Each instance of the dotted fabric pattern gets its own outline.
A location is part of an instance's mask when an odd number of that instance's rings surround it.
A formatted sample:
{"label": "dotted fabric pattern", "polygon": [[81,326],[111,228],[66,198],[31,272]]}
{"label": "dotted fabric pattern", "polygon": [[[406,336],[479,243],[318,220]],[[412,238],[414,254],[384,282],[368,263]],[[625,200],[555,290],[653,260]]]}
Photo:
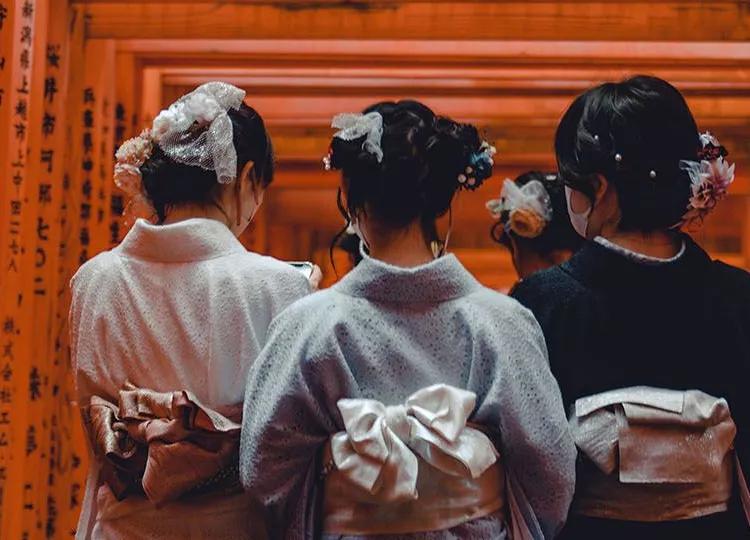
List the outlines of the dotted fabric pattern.
{"label": "dotted fabric pattern", "polygon": [[[403,403],[410,394],[431,384],[444,383],[473,391],[477,396],[477,405],[471,421],[500,432],[499,448],[502,462],[511,469],[528,501],[527,514],[539,522],[546,537],[551,537],[563,524],[573,492],[575,449],[568,430],[559,390],[550,372],[542,332],[530,312],[511,299],[481,286],[453,256],[446,256],[419,268],[401,269],[367,258],[333,288],[310,296],[294,304],[272,323],[267,346],[249,374],[244,413],[240,470],[244,486],[283,516],[277,526],[287,528],[286,538],[304,538],[319,518],[312,509],[319,492],[319,452],[330,436],[344,428],[336,403],[342,398],[375,398],[387,405]],[[452,538],[450,531],[433,538]]]}

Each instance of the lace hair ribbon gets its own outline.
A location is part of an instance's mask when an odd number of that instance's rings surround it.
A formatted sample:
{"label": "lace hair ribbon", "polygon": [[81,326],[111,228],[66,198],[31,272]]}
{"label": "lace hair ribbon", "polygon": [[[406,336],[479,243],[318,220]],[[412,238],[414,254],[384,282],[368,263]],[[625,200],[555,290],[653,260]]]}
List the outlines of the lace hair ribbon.
{"label": "lace hair ribbon", "polygon": [[167,155],[178,163],[199,167],[216,172],[218,182],[226,184],[233,181],[237,174],[237,157],[233,142],[233,127],[227,112],[231,109],[239,109],[245,96],[245,91],[227,83],[215,81],[206,83],[180,98],[167,109],[160,112],[154,120],[151,133],[154,140]]}
{"label": "lace hair ribbon", "polygon": [[383,160],[383,151],[381,145],[381,141],[383,133],[383,119],[381,114],[377,112],[371,112],[366,114],[344,113],[334,116],[330,126],[340,130],[334,134],[334,137],[347,141],[355,140],[364,136],[366,138],[362,145],[364,150],[374,155],[379,163]]}
{"label": "lace hair ribbon", "polygon": [[534,238],[540,235],[551,219],[553,214],[551,199],[544,185],[539,180],[532,180],[521,187],[509,179],[505,179],[500,199],[494,199],[487,202],[486,206],[495,219],[502,219],[505,212],[507,212],[507,221],[504,226],[520,236],[528,238]]}

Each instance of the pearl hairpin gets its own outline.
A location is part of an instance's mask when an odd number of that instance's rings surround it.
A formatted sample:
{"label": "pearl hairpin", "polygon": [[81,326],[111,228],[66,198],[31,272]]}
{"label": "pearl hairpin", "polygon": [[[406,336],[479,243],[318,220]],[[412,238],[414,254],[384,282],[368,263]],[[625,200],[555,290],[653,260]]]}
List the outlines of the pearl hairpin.
{"label": "pearl hairpin", "polygon": [[657,176],[657,174],[655,170],[651,170],[649,174],[649,175],[651,179],[655,179]]}
{"label": "pearl hairpin", "polygon": [[623,158],[621,154],[617,153],[616,153],[614,157],[615,161],[619,163],[620,162],[621,162]]}

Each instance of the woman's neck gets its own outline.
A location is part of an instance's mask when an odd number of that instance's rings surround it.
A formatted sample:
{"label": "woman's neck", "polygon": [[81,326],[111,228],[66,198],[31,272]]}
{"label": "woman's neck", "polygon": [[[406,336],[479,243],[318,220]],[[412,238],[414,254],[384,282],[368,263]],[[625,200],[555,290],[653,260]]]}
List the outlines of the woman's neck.
{"label": "woman's neck", "polygon": [[423,235],[421,226],[417,223],[404,230],[382,233],[372,234],[373,238],[367,238],[370,255],[374,258],[395,266],[406,267],[413,267],[428,263],[434,259],[434,255],[426,243]]}
{"label": "woman's neck", "polygon": [[637,232],[629,232],[618,231],[600,235],[611,242],[631,251],[651,257],[663,259],[668,259],[673,257],[678,254],[681,248],[681,244],[679,236],[671,231]]}
{"label": "woman's neck", "polygon": [[212,205],[197,205],[192,204],[188,205],[180,205],[169,210],[163,224],[168,224],[175,223],[195,218],[199,218],[212,219],[220,222],[230,227],[229,218],[226,213],[222,211],[220,207]]}

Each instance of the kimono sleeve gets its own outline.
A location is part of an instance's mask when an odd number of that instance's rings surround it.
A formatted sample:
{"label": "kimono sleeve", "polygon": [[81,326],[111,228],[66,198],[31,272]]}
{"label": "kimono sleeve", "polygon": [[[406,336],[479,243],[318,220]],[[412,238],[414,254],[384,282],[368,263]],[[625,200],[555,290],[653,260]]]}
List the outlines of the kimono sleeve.
{"label": "kimono sleeve", "polygon": [[560,531],[565,522],[574,491],[576,451],[568,426],[560,391],[549,367],[544,339],[540,328],[530,311],[515,303],[513,310],[499,321],[500,335],[489,331],[479,341],[478,355],[486,367],[483,371],[493,374],[475,417],[481,424],[499,427],[501,442],[500,453],[512,486],[521,503],[526,520],[532,530],[540,530],[543,538],[551,539]]}
{"label": "kimono sleeve", "polygon": [[339,415],[336,403],[339,398],[345,396],[351,384],[351,375],[346,368],[332,332],[318,330],[304,305],[295,305],[272,323],[267,344],[249,372],[245,396],[240,454],[240,475],[243,486],[264,506],[273,538],[312,538],[315,518],[314,498],[320,454],[330,435],[338,431]]}

